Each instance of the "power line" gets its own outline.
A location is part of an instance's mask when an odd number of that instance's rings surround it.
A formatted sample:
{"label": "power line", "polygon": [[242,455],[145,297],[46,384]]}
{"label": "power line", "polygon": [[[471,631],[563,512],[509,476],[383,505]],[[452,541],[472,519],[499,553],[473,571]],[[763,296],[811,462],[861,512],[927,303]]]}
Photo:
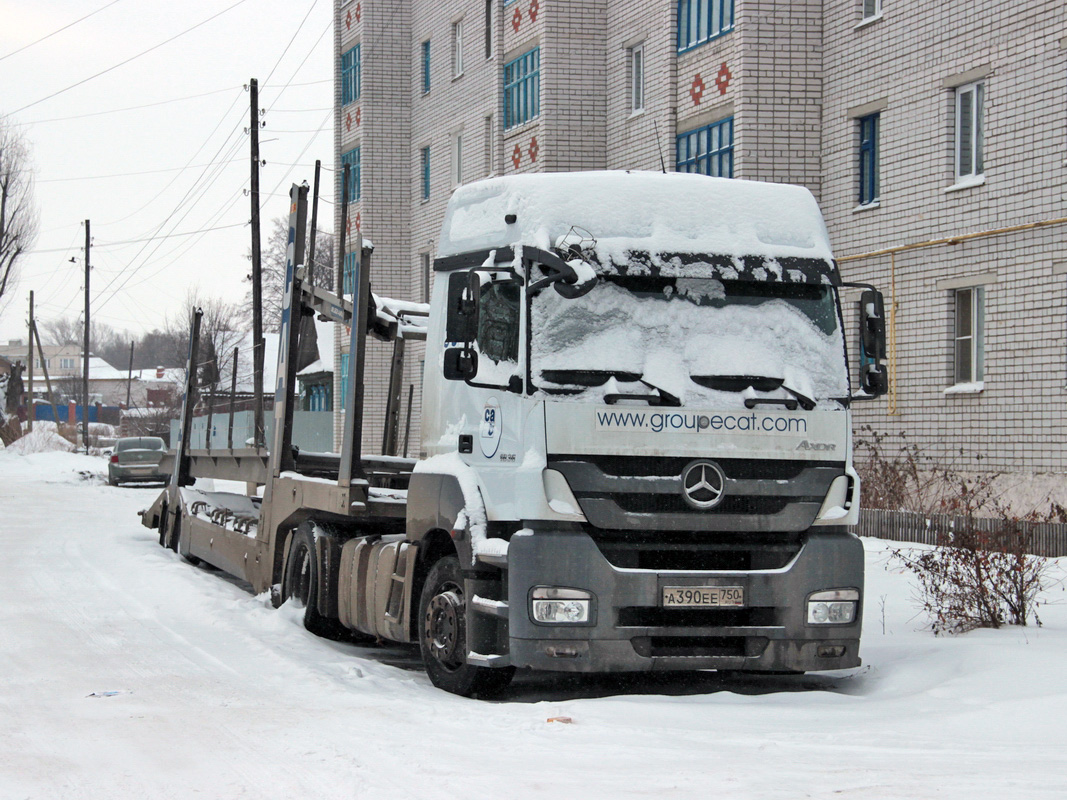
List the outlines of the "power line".
{"label": "power line", "polygon": [[31,120],[19,123],[23,126],[81,119],[149,108],[210,96],[216,94],[233,91],[242,87],[234,86],[192,95],[133,106],[111,109],[75,115],[37,120]]}
{"label": "power line", "polygon": [[[36,179],[35,183],[69,182],[108,179],[126,177],[134,177],[171,172],[180,172],[187,169],[216,166],[216,163],[204,163],[206,164],[188,165],[183,167],[167,168],[103,175],[48,179]],[[222,163],[232,163],[245,162],[245,158],[236,158]]]}
{"label": "power line", "polygon": [[25,110],[55,97],[129,63],[171,42],[215,19],[247,1],[248,0],[238,0],[234,4],[204,20],[161,42],[147,49],[116,64],[66,87],[40,99],[15,110],[12,115],[17,114]]}
{"label": "power line", "polygon": [[0,62],[48,39],[102,11],[121,0],[113,0],[110,3],[38,39],[30,43],[3,56],[0,56]]}

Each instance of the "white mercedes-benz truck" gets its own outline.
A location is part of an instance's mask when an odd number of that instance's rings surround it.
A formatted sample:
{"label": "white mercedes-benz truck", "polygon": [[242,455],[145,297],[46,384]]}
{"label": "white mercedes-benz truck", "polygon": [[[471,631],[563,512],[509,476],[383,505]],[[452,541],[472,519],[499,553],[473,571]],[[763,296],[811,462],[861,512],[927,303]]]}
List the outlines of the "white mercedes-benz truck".
{"label": "white mercedes-benz truck", "polygon": [[[359,349],[365,331],[425,336],[420,459],[361,453],[358,414],[348,414],[342,454],[302,454],[292,447],[281,411],[272,452],[224,458],[179,450],[174,482],[144,517],[163,543],[219,566],[304,607],[307,627],[322,632],[350,631],[384,640],[418,643],[432,683],[460,695],[484,695],[507,684],[516,668],[584,672],[706,669],[796,673],[858,666],[863,589],[863,548],[850,529],[859,519],[859,480],[852,463],[850,404],[887,390],[882,296],[871,286],[842,283],[815,198],[803,187],[681,174],[593,172],[525,175],[481,181],[455,190],[443,224],[426,324],[404,323],[421,310],[372,295],[366,251],[355,303],[303,285],[299,251],[291,254],[289,305],[352,322],[352,347]],[[255,470],[264,496],[232,499],[190,487],[196,475],[251,479]],[[360,407],[360,376],[355,376],[347,408]],[[212,556],[224,537],[234,540],[226,556]],[[245,522],[226,527],[231,505]],[[856,328],[850,349],[844,320]],[[283,339],[295,340],[283,315]],[[284,378],[275,403],[285,404]]]}

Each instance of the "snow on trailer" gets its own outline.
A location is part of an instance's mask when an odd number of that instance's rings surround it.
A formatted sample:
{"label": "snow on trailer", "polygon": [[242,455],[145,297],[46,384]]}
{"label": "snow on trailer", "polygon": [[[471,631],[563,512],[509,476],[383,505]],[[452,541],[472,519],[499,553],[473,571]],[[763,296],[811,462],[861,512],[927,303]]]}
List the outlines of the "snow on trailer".
{"label": "snow on trailer", "polygon": [[[144,518],[166,546],[215,565],[301,608],[306,628],[329,636],[343,630],[386,641],[418,643],[431,682],[453,693],[483,697],[507,685],[516,669],[585,672],[713,669],[769,672],[838,669],[857,665],[863,592],[862,548],[847,527],[858,517],[858,478],[851,464],[849,403],[880,394],[884,345],[880,297],[871,286],[861,309],[864,393],[851,391],[840,304],[841,284],[816,202],[804,188],[682,175],[609,172],[518,176],[459,187],[446,212],[430,306],[382,298],[370,290],[370,249],[356,237],[360,264],[354,302],[305,281],[299,232],[305,190],[294,186],[293,237],[282,324],[273,445],[251,453],[178,451],[173,484]],[[307,453],[292,447],[290,426],[301,319],[312,313],[348,325],[351,363],[341,453]],[[364,350],[367,334],[394,344],[381,457],[363,449]],[[420,460],[395,456],[404,347],[408,340],[425,340]],[[234,501],[180,489],[198,475],[249,479],[262,487],[262,497]]]}

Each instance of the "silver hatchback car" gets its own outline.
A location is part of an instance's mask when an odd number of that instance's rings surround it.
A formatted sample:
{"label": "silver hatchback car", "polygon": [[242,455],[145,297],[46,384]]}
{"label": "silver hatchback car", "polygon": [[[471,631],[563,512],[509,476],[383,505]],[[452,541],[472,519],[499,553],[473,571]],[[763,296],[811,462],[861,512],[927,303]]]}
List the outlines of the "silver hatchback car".
{"label": "silver hatchback car", "polygon": [[117,440],[108,464],[108,483],[113,486],[128,482],[155,482],[166,481],[170,476],[161,470],[160,463],[167,450],[163,440],[157,437],[129,437]]}

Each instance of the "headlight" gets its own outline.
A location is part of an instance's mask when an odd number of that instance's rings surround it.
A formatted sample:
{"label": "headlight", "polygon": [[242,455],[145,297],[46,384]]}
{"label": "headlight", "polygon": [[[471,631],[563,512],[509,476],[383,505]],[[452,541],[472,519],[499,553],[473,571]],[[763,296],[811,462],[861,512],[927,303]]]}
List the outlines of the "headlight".
{"label": "headlight", "polygon": [[592,593],[582,590],[553,587],[535,587],[531,594],[531,617],[536,622],[544,624],[561,624],[588,623],[591,617]]}
{"label": "headlight", "polygon": [[854,589],[837,589],[817,592],[809,596],[807,606],[807,623],[820,625],[843,624],[852,624],[855,620],[859,597],[859,591]]}

